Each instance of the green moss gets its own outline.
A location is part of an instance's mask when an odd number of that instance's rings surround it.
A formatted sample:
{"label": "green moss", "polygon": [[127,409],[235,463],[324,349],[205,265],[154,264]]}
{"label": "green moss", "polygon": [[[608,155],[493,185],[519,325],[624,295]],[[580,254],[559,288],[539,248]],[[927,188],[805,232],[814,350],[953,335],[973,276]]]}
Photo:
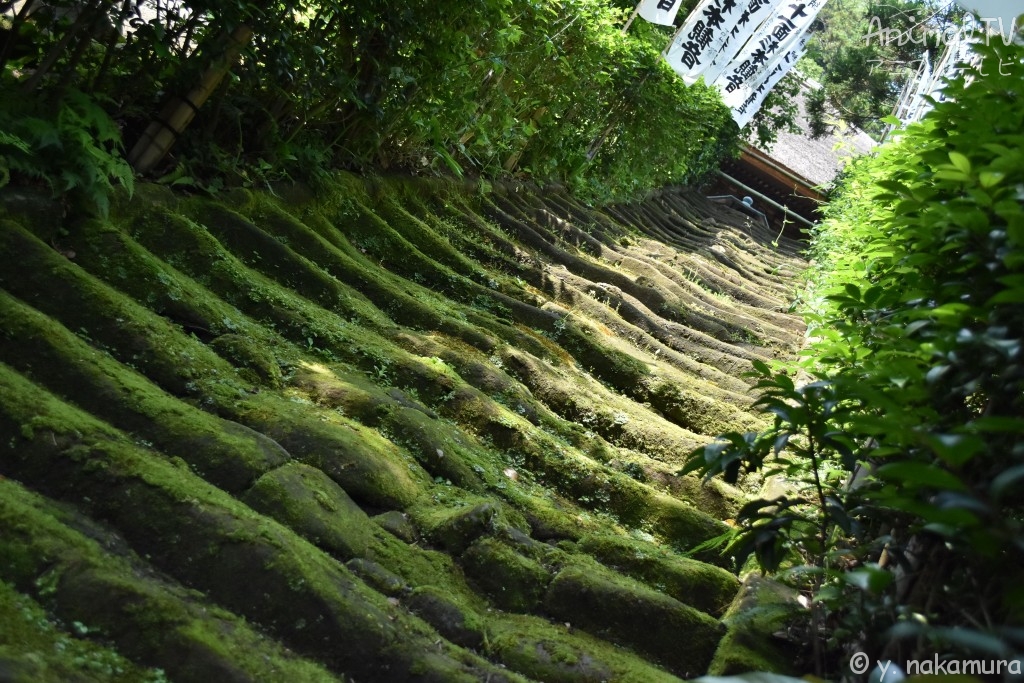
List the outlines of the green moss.
{"label": "green moss", "polygon": [[437,479],[450,482],[469,491],[482,492],[485,488],[480,474],[473,469],[474,464],[479,470],[481,460],[458,434],[458,430],[449,425],[414,408],[399,407],[390,411],[382,423],[396,442],[404,444],[420,464]]}
{"label": "green moss", "polygon": [[531,679],[555,683],[600,683],[606,681],[626,683],[668,683],[681,680],[638,656],[578,630],[572,622],[553,624],[535,617],[509,615],[491,627],[486,647],[489,654],[511,669],[521,672]]}
{"label": "green moss", "polygon": [[[667,495],[658,493],[615,470],[585,457],[556,438],[535,428],[517,415],[510,414],[477,392],[462,390],[455,395],[449,409],[460,422],[469,424],[482,431],[498,446],[522,459],[523,463],[538,479],[568,498],[590,508],[609,512],[624,524],[654,533],[675,547],[686,550],[723,533],[725,526],[694,507]],[[720,558],[709,555],[700,559],[725,562]]]}
{"label": "green moss", "polygon": [[[250,509],[192,475],[139,451],[115,432],[51,397],[0,365],[0,391],[18,399],[3,405],[0,414],[0,440],[11,445],[16,455],[3,461],[4,473],[34,483],[47,483],[56,495],[76,501],[91,514],[116,525],[138,552],[147,554],[158,567],[215,596],[218,602],[261,624],[298,651],[327,663],[332,668],[365,677],[384,664],[398,668],[423,667],[463,680],[468,670],[488,670],[487,663],[450,647],[425,661],[416,655],[437,637],[424,623],[407,616],[353,576],[345,568],[280,525],[254,514]],[[335,642],[347,642],[351,647],[338,651]],[[20,429],[27,422],[33,426],[29,434]]]}
{"label": "green moss", "polygon": [[739,581],[734,575],[720,568],[690,559],[652,543],[618,536],[593,535],[580,540],[579,549],[592,555],[607,567],[620,571],[695,608],[715,616],[721,616],[731,603],[739,588]]}
{"label": "green moss", "polygon": [[228,364],[196,339],[182,333],[180,329],[136,304],[127,297],[88,274],[15,223],[0,221],[0,282],[5,290],[32,307],[53,317],[67,328],[100,344],[121,362],[134,368],[169,393],[179,396],[201,393],[207,398],[216,396],[228,402],[249,388]]}
{"label": "green moss", "polygon": [[277,396],[261,393],[235,405],[237,419],[272,438],[296,458],[322,471],[360,503],[382,509],[401,509],[412,504],[424,494],[428,480],[423,470],[407,459],[400,449],[376,431],[333,411],[323,410],[303,400],[282,400]]}
{"label": "green moss", "polygon": [[282,383],[282,375],[280,366],[272,353],[264,345],[242,335],[230,333],[218,336],[211,343],[211,347],[220,355],[242,371],[251,373],[246,377],[255,384],[262,384],[274,388],[280,387]]}
{"label": "green moss", "polygon": [[[364,200],[350,203],[355,214],[343,222],[317,221],[306,215],[305,220],[317,224],[319,232],[361,269],[373,273],[368,279],[365,272],[355,278],[382,309],[402,313],[391,317],[408,325],[441,330],[488,352],[494,347],[494,339],[481,338],[480,328],[508,342],[538,352],[540,348],[534,339],[508,323],[514,319],[527,324],[550,326],[555,320],[550,314],[539,310],[533,297],[527,295],[528,303],[501,293],[494,286],[498,282],[460,257],[455,258],[456,271],[433,259],[418,248],[421,243],[431,252],[441,250],[450,256],[441,256],[441,261],[450,261],[451,248],[441,246],[445,241],[435,236],[427,237],[426,225],[402,209],[395,209],[392,201],[385,199],[380,203],[386,214],[389,206],[400,222],[418,235],[416,243],[411,242],[378,214],[381,209]],[[387,300],[382,300],[380,294],[371,294],[369,288],[380,287],[382,283],[394,283]],[[422,304],[427,304],[427,312],[407,305],[409,295]],[[467,321],[470,325],[462,324],[448,316]],[[467,277],[462,272],[473,275],[476,281]],[[395,272],[406,279],[395,278]]]}
{"label": "green moss", "polygon": [[[661,593],[619,576],[610,570],[581,563],[564,568],[551,583],[544,601],[546,611],[560,621],[569,622],[591,633],[629,646],[652,657],[682,677],[691,678],[705,671],[725,630],[718,621]],[[659,626],[655,629],[650,628],[653,623]]]}
{"label": "green moss", "polygon": [[77,248],[75,262],[97,277],[142,305],[179,325],[187,332],[207,341],[221,335],[236,334],[243,336],[253,345],[258,344],[275,353],[285,353],[280,337],[256,323],[177,269],[162,261],[135,241],[124,231],[113,225],[95,220],[88,220],[68,226],[68,239],[73,241]]}
{"label": "green moss", "polygon": [[[79,634],[93,636],[118,643],[119,651],[133,660],[166,670],[174,681],[211,681],[229,673],[236,680],[272,680],[279,676],[304,682],[336,680],[322,668],[291,655],[279,645],[252,630],[242,620],[222,609],[196,604],[195,594],[155,577],[152,572],[143,570],[137,557],[124,549],[123,542],[67,508],[60,508],[11,481],[0,479],[0,520],[5,530],[0,536],[0,578],[38,596],[38,600]],[[39,653],[28,661],[34,676],[24,680],[74,680],[73,671],[91,677],[86,680],[131,680],[166,681],[157,670],[144,671],[125,663],[117,654],[93,642],[76,639],[58,631],[52,623],[38,617],[34,607],[26,598],[15,598],[21,620],[31,620],[31,628],[12,630],[18,622],[0,618],[0,653],[10,652],[19,663],[27,653]],[[4,583],[0,604],[9,608],[10,592]],[[238,658],[237,652],[260,651],[262,657]],[[45,677],[60,672],[69,676]]]}
{"label": "green moss", "polygon": [[647,399],[643,381],[650,373],[650,368],[644,361],[619,350],[608,346],[595,339],[593,333],[586,327],[580,326],[576,321],[565,320],[561,327],[556,329],[558,342],[582,365],[596,377],[625,392],[642,400]]}
{"label": "green moss", "polygon": [[746,501],[741,490],[720,480],[705,481],[695,474],[677,476],[678,466],[657,465],[644,470],[650,481],[678,499],[691,501],[701,510],[708,513],[717,519],[726,520],[735,518],[738,510]]}
{"label": "green moss", "polygon": [[[652,498],[648,522],[650,531],[677,550],[689,551],[704,542],[721,535],[727,530],[726,525],[701,511],[691,504],[663,494],[655,494]],[[696,559],[721,566],[729,566],[730,562],[713,550],[695,554]]]}
{"label": "green moss", "polygon": [[517,552],[511,547],[493,538],[484,537],[473,543],[461,557],[461,562],[468,575],[491,599],[501,609],[517,612],[533,612],[540,602],[553,575],[538,562]]}
{"label": "green moss", "polygon": [[381,326],[383,321],[378,310],[362,294],[326,272],[319,265],[296,253],[282,240],[264,231],[241,215],[215,202],[204,200],[194,200],[185,208],[197,223],[202,226],[236,257],[250,268],[263,274],[269,281],[284,286],[343,318],[363,320],[369,326]]}
{"label": "green moss", "polygon": [[[135,236],[149,249],[246,314],[268,326],[304,349],[348,361],[372,371],[375,358],[361,350],[391,346],[375,332],[389,326],[390,322],[358,292],[345,290],[339,282],[324,274],[308,286],[320,293],[321,307],[288,288],[286,277],[281,284],[250,266],[223,246],[198,222],[177,214],[156,214],[147,218],[148,224],[139,228]],[[285,250],[280,269],[294,265],[303,272],[312,270],[319,273],[308,261],[295,256],[276,240],[269,238],[275,253],[267,255],[270,260],[279,248]],[[245,245],[237,245],[255,266],[261,263]],[[246,233],[256,230],[239,217],[234,222],[247,226]]]}
{"label": "green moss", "polygon": [[453,643],[470,649],[479,650],[486,640],[484,622],[475,610],[466,607],[464,602],[460,602],[449,593],[435,586],[429,585],[412,589],[404,600],[413,613],[418,615],[437,630],[440,634]]}
{"label": "green moss", "polygon": [[[488,336],[461,321],[465,316],[461,308],[424,286],[426,280],[412,281],[403,279],[384,269],[384,257],[373,258],[383,234],[391,231],[380,219],[362,204],[357,204],[364,220],[345,222],[347,234],[342,234],[337,226],[308,211],[303,212],[303,222],[276,205],[264,200],[255,204],[250,216],[279,241],[285,242],[294,254],[289,258],[293,261],[300,255],[313,261],[329,275],[357,290],[390,318],[407,326],[444,330],[476,346],[489,349],[495,342]],[[399,254],[388,244],[381,251],[391,260]],[[384,227],[382,231],[359,231],[368,221],[371,226]],[[269,259],[281,261],[281,255],[270,254]],[[266,258],[261,250],[258,265]],[[275,245],[272,250],[276,254],[282,248]]]}
{"label": "green moss", "polygon": [[408,585],[402,578],[375,562],[362,558],[355,558],[346,562],[346,567],[358,576],[365,582],[379,592],[393,597],[406,594],[410,589]]}
{"label": "green moss", "polygon": [[[404,197],[400,198],[393,195],[384,198],[380,203],[382,217],[412,245],[430,259],[443,265],[464,276],[484,279],[484,275],[479,266],[451,246],[450,242],[443,238],[436,229],[411,213],[406,207],[419,202],[410,202]],[[424,208],[421,203],[418,207],[422,213]],[[428,211],[423,213],[427,213],[427,221],[431,218]]]}
{"label": "green moss", "polygon": [[485,602],[469,588],[460,568],[448,554],[407,544],[384,533],[367,553],[366,559],[374,562],[400,578],[411,588],[434,587],[466,609],[481,610]]}
{"label": "green moss", "polygon": [[311,542],[341,559],[363,556],[373,541],[372,529],[367,516],[336,483],[319,470],[304,464],[291,462],[263,475],[240,499],[254,509],[275,519],[298,533]]}
{"label": "green moss", "polygon": [[[635,450],[660,461],[679,464],[683,455],[693,449],[700,441],[700,436],[685,430],[654,413],[650,409],[586,376],[567,368],[552,368],[514,350],[508,350],[501,358],[509,371],[531,389],[533,396],[542,401],[560,416],[584,426],[588,432],[618,446]],[[577,436],[573,436],[573,441],[583,441]]]}
{"label": "green moss", "polygon": [[[121,428],[134,433],[141,443],[154,445],[168,454],[181,457],[203,477],[229,490],[239,491],[249,486],[256,477],[286,460],[289,455],[270,440],[241,426],[202,412],[166,394],[143,377],[95,349],[57,323],[0,290],[0,326],[8,332],[0,337],[0,352],[8,363],[30,374],[33,378]],[[31,345],[23,343],[27,339],[35,340]]]}
{"label": "green moss", "polygon": [[[522,416],[532,424],[568,437],[575,434],[578,426],[559,419],[524,386],[510,376],[506,371],[504,357],[511,347],[503,347],[488,355],[454,338],[435,333],[428,336],[403,335],[396,339],[405,349],[421,357],[438,358],[455,371],[465,382],[510,410]],[[548,352],[542,349],[540,355],[545,356]]]}
{"label": "green moss", "polygon": [[514,525],[526,527],[524,520],[498,502],[477,496],[467,494],[458,496],[457,502],[449,500],[445,506],[421,505],[410,509],[409,512],[419,527],[432,541],[451,552],[460,553],[481,536],[491,534],[502,528]]}
{"label": "green moss", "polygon": [[784,629],[789,622],[800,618],[803,609],[797,601],[795,591],[772,580],[748,574],[739,593],[723,619],[728,628],[708,669],[709,675],[728,676],[755,671],[770,672],[791,675],[799,675],[793,666],[797,653],[773,638],[772,634]]}
{"label": "green moss", "polygon": [[140,668],[114,650],[84,638],[90,631],[89,626],[78,621],[73,622],[68,631],[53,620],[40,605],[26,595],[18,593],[7,583],[0,581],[0,666],[5,681],[12,683],[63,683],[70,680],[87,680],[99,683],[159,683],[168,681],[161,670]]}
{"label": "green moss", "polygon": [[[64,621],[79,620],[122,654],[152,667],[175,662],[174,680],[318,680],[328,666],[345,679],[517,680],[516,670],[536,680],[672,680],[654,661],[682,674],[698,674],[718,627],[686,604],[717,614],[736,584],[728,574],[674,554],[721,532],[737,501],[670,474],[703,432],[750,426],[744,382],[732,376],[765,349],[732,346],[665,319],[672,316],[719,333],[747,329],[788,338],[785,315],[755,310],[786,295],[779,279],[751,275],[758,261],[782,263],[725,225],[679,227],[659,205],[643,208],[651,224],[626,224],[561,197],[519,192],[499,200],[505,218],[460,184],[339,176],[315,194],[282,187],[276,196],[241,189],[213,199],[179,198],[165,188],[142,184],[133,200],[119,199],[107,221],[70,216],[0,194],[0,354],[9,366],[0,367],[0,475],[20,480],[77,511],[40,499],[36,511],[0,524],[0,574]],[[707,248],[711,239],[725,243],[734,272],[688,253]],[[714,297],[687,280],[680,263],[688,264],[730,296]],[[722,640],[754,653],[737,630]],[[558,626],[508,609],[556,616]]]}
{"label": "green moss", "polygon": [[539,485],[529,488],[518,487],[511,483],[498,490],[502,497],[520,510],[529,526],[532,537],[543,541],[572,540],[605,526],[607,520],[598,520],[583,512],[569,499],[563,497]]}
{"label": "green moss", "polygon": [[732,430],[743,432],[756,430],[760,425],[760,421],[752,416],[748,411],[673,383],[663,382],[653,386],[650,392],[650,400],[652,405],[673,422],[696,433],[712,436]]}
{"label": "green moss", "polygon": [[372,521],[389,533],[395,537],[407,543],[415,543],[419,537],[418,533],[406,514],[398,511],[389,511],[372,517]]}
{"label": "green moss", "polygon": [[489,609],[485,600],[471,589],[458,565],[446,554],[406,544],[384,533],[366,554],[369,559],[354,560],[349,563],[367,582],[392,595],[449,640],[464,647],[480,650],[485,643],[490,625],[500,617]]}

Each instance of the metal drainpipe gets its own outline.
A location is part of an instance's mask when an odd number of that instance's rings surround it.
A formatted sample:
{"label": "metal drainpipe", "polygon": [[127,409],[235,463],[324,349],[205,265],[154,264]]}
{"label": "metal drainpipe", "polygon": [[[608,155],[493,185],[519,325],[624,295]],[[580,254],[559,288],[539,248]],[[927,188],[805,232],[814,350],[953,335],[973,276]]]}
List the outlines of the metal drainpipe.
{"label": "metal drainpipe", "polygon": [[814,224],[798,214],[788,209],[789,208],[776,202],[772,199],[723,172],[719,170],[715,172],[722,178],[728,182],[732,183],[747,193],[752,195],[769,205],[784,212],[787,220],[791,217],[809,228],[813,228]]}

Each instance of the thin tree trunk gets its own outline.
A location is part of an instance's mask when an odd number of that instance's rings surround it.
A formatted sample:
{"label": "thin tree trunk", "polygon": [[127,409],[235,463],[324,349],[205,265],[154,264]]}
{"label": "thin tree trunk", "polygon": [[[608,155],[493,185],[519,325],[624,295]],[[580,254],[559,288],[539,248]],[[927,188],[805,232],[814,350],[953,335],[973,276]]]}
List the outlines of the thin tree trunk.
{"label": "thin tree trunk", "polygon": [[98,87],[110,66],[120,32],[126,21],[133,7],[133,0],[124,0],[121,11],[116,22],[115,27],[108,36],[104,50],[104,58],[97,72],[92,81],[91,87],[93,91],[98,90]]}
{"label": "thin tree trunk", "polygon": [[[507,172],[512,173],[517,166],[531,139],[527,138],[516,152],[515,152],[507,159],[503,165],[503,169]],[[535,124],[539,124],[540,120],[547,111],[547,106],[543,106],[536,109],[530,120]]]}
{"label": "thin tree trunk", "polygon": [[181,41],[177,51],[179,58],[184,59],[188,57],[191,53],[191,43],[196,30],[203,18],[202,14],[195,10],[183,25],[181,30],[176,33],[174,39]]}
{"label": "thin tree trunk", "polygon": [[[8,38],[0,52],[0,71],[4,68],[7,62],[9,56],[10,50],[34,4],[35,0],[27,0],[20,9],[15,17],[14,17]],[[5,3],[4,11],[6,12],[14,3]]]}
{"label": "thin tree trunk", "polygon": [[52,46],[50,50],[33,74],[25,83],[23,87],[26,92],[30,92],[34,90],[41,84],[42,80],[66,50],[71,41],[81,31],[83,27],[92,23],[94,11],[98,11],[102,2],[98,0],[88,4],[79,14],[71,26],[56,44]]}
{"label": "thin tree trunk", "polygon": [[[109,17],[110,11],[117,0],[110,0],[104,8],[97,8],[93,15],[88,21],[86,30],[80,35],[68,61],[64,66],[61,78],[56,88],[57,93],[63,92],[67,88],[75,74],[76,69],[93,41],[94,36],[101,34],[97,29],[97,25],[102,21],[104,17]],[[119,34],[119,28],[121,24],[121,16],[120,12],[116,24],[108,25],[108,45],[114,42]]]}
{"label": "thin tree trunk", "polygon": [[[588,162],[595,158],[600,149],[606,141],[615,125],[615,118],[622,112],[626,110],[625,92],[621,103],[610,112],[608,117],[610,122],[604,130],[592,143],[587,153],[587,158]],[[651,74],[649,70],[642,78],[637,86],[638,90],[643,87]]]}

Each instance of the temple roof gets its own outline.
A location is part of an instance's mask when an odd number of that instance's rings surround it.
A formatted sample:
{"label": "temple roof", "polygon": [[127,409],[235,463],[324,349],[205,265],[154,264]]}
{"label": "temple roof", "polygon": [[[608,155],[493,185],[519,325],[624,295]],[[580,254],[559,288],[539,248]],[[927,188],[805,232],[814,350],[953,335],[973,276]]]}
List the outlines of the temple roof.
{"label": "temple roof", "polygon": [[761,150],[777,163],[809,181],[812,186],[827,186],[831,184],[847,158],[868,152],[877,144],[867,133],[841,122],[828,134],[816,139],[812,138],[809,132],[811,128],[806,109],[806,93],[821,86],[811,81],[805,81],[803,90],[796,98],[799,112],[795,123],[802,133],[779,132],[777,142],[768,150]]}

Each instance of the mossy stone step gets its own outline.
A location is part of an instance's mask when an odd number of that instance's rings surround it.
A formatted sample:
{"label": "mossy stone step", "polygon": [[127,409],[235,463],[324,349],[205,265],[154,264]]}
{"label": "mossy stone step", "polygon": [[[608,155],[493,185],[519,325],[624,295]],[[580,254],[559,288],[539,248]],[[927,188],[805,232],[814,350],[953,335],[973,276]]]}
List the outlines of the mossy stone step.
{"label": "mossy stone step", "polygon": [[551,583],[544,601],[545,610],[557,619],[594,634],[628,646],[651,657],[682,678],[693,678],[706,670],[725,631],[725,627],[717,620],[664,594],[625,578],[599,566],[573,565],[561,570]]}

